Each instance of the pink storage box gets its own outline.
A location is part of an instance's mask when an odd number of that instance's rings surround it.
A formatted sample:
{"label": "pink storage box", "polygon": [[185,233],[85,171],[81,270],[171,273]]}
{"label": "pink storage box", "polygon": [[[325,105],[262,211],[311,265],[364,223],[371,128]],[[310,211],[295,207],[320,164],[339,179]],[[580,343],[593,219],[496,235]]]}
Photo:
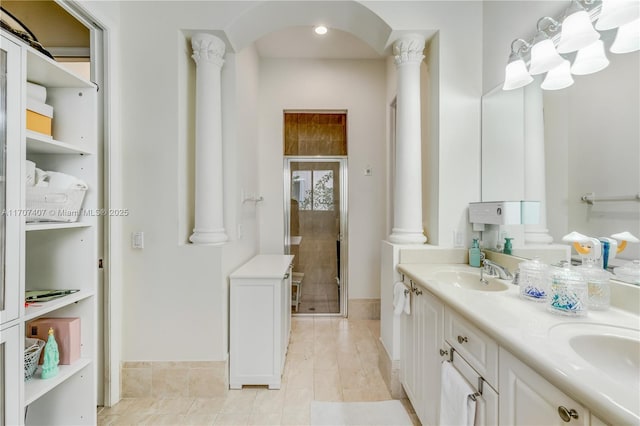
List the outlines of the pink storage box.
{"label": "pink storage box", "polygon": [[[56,341],[58,346],[60,365],[68,365],[73,363],[80,358],[81,348],[80,318],[38,318],[38,319],[28,322],[26,328],[26,336],[47,341],[49,328],[53,328]],[[40,359],[39,364],[43,364],[44,354],[43,349]]]}

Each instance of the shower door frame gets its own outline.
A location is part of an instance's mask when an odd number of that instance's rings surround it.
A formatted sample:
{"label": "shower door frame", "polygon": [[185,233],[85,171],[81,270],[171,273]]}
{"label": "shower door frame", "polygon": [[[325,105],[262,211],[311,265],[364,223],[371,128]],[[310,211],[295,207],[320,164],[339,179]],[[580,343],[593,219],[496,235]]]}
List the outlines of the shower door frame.
{"label": "shower door frame", "polygon": [[284,252],[288,255],[291,251],[290,239],[291,191],[291,163],[295,162],[310,163],[317,163],[321,162],[332,163],[339,162],[339,202],[340,208],[339,212],[340,228],[339,234],[340,248],[340,266],[339,270],[340,280],[340,298],[339,303],[340,311],[337,313],[308,313],[300,314],[296,313],[293,315],[308,316],[334,316],[347,317],[348,305],[348,193],[348,167],[347,156],[284,156],[283,176],[284,194],[283,200],[284,208]]}

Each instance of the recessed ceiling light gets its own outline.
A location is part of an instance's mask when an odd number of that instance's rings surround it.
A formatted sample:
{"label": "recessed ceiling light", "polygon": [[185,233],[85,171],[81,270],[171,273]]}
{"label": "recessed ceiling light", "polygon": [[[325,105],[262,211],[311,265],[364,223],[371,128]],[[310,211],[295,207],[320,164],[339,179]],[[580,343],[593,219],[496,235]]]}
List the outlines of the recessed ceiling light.
{"label": "recessed ceiling light", "polygon": [[322,25],[321,25],[314,27],[314,32],[319,35],[325,35],[328,31],[327,27]]}

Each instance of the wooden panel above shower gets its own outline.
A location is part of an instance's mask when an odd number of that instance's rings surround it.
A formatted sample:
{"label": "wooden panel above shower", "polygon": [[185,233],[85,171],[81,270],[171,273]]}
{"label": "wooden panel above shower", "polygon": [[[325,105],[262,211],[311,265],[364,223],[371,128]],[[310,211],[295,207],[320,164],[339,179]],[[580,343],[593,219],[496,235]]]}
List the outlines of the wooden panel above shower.
{"label": "wooden panel above shower", "polygon": [[346,112],[294,112],[284,111],[284,155],[295,156],[324,156],[347,155],[347,133],[346,128],[347,116]]}

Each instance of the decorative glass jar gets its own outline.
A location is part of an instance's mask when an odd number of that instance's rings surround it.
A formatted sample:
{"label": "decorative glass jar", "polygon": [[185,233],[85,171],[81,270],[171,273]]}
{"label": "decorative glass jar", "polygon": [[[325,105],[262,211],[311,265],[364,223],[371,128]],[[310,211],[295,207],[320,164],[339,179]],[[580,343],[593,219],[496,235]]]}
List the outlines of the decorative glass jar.
{"label": "decorative glass jar", "polygon": [[553,268],[550,274],[549,292],[547,298],[547,309],[554,313],[571,316],[582,316],[586,315],[588,306],[588,291],[587,282],[582,274],[569,266],[561,268]]}
{"label": "decorative glass jar", "polygon": [[610,287],[609,282],[611,274],[602,268],[594,261],[590,259],[587,259],[586,263],[576,268],[583,276],[587,282],[588,292],[588,308],[596,310],[605,310],[609,308],[610,304]]}
{"label": "decorative glass jar", "polygon": [[548,267],[545,263],[541,262],[539,258],[535,258],[532,260],[519,263],[519,276],[518,280],[520,296],[525,299],[538,302],[542,302],[546,300],[548,291],[547,285],[548,275]]}

